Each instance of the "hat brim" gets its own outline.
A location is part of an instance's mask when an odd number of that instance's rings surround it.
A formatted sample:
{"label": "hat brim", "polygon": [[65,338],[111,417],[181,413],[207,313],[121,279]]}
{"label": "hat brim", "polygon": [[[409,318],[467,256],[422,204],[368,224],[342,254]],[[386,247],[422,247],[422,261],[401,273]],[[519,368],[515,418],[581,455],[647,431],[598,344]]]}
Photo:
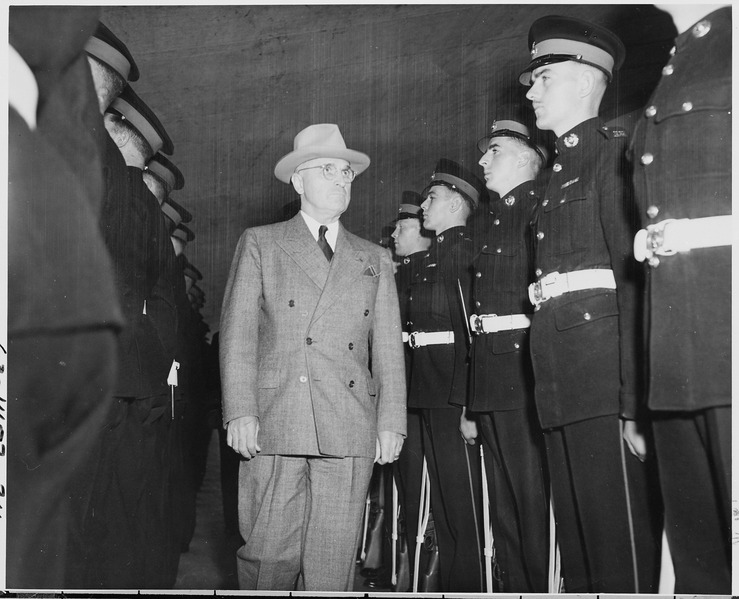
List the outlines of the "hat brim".
{"label": "hat brim", "polygon": [[551,54],[539,57],[531,61],[524,71],[519,75],[519,83],[527,87],[531,86],[531,75],[535,69],[545,65],[569,61],[577,62],[582,64],[586,64],[596,68],[603,72],[607,77],[609,83],[612,79],[614,75],[602,66],[590,61],[584,60],[575,55]]}
{"label": "hat brim", "polygon": [[306,161],[318,158],[329,158],[342,159],[347,161],[356,174],[360,174],[370,166],[370,159],[368,155],[354,150],[346,149],[338,149],[334,146],[312,146],[309,148],[295,150],[282,157],[275,166],[274,173],[277,179],[285,183],[289,183],[292,175],[298,166]]}

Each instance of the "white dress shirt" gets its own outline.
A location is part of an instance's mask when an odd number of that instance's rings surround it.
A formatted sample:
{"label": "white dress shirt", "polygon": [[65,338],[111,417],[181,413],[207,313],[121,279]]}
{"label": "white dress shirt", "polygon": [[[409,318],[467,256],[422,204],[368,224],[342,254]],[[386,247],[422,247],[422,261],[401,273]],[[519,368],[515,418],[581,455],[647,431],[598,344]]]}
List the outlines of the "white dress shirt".
{"label": "white dress shirt", "polygon": [[337,238],[338,236],[339,224],[338,220],[330,224],[324,225],[300,209],[300,213],[313,236],[316,241],[318,240],[320,226],[326,226],[327,230],[325,237],[331,249],[335,251]]}

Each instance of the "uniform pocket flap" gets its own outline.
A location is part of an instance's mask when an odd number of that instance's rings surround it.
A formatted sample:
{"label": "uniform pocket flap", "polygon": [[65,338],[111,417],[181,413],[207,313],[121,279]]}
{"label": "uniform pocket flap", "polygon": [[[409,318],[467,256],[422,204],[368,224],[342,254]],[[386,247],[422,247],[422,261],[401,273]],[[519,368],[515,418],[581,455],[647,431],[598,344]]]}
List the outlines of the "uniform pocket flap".
{"label": "uniform pocket flap", "polygon": [[593,322],[604,318],[618,315],[618,307],[615,293],[605,293],[573,301],[558,307],[554,312],[556,328],[561,331]]}
{"label": "uniform pocket flap", "polygon": [[731,78],[726,78],[721,82],[710,86],[696,85],[690,86],[666,100],[664,104],[657,107],[657,111],[654,117],[655,122],[660,122],[668,118],[688,115],[697,111],[730,111],[732,106],[731,85]]}
{"label": "uniform pocket flap", "polygon": [[528,339],[528,329],[520,329],[509,331],[503,331],[492,334],[492,354],[503,354],[521,351],[523,348],[527,347]]}

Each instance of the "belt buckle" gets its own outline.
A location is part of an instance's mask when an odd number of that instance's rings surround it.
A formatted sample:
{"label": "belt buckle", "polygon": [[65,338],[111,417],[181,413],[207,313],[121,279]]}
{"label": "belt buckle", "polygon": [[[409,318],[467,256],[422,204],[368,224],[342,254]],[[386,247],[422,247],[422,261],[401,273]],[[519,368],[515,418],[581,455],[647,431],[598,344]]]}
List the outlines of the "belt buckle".
{"label": "belt buckle", "polygon": [[483,327],[482,318],[478,315],[474,314],[470,316],[470,324],[472,331],[479,335],[484,332]]}
{"label": "belt buckle", "polygon": [[416,349],[422,346],[416,344],[416,338],[417,332],[411,332],[409,335],[408,342],[411,349]]}

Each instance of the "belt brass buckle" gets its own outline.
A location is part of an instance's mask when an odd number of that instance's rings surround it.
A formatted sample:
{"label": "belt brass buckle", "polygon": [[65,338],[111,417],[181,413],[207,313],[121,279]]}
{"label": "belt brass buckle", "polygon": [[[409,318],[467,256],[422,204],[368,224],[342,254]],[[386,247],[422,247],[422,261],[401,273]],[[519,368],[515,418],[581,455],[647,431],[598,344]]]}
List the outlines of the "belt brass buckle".
{"label": "belt brass buckle", "polygon": [[417,332],[413,332],[409,334],[409,337],[408,342],[411,349],[416,349],[422,346],[416,344],[416,338]]}
{"label": "belt brass buckle", "polygon": [[477,334],[481,334],[484,332],[483,328],[483,324],[481,316],[473,314],[470,318],[470,324],[473,331]]}

